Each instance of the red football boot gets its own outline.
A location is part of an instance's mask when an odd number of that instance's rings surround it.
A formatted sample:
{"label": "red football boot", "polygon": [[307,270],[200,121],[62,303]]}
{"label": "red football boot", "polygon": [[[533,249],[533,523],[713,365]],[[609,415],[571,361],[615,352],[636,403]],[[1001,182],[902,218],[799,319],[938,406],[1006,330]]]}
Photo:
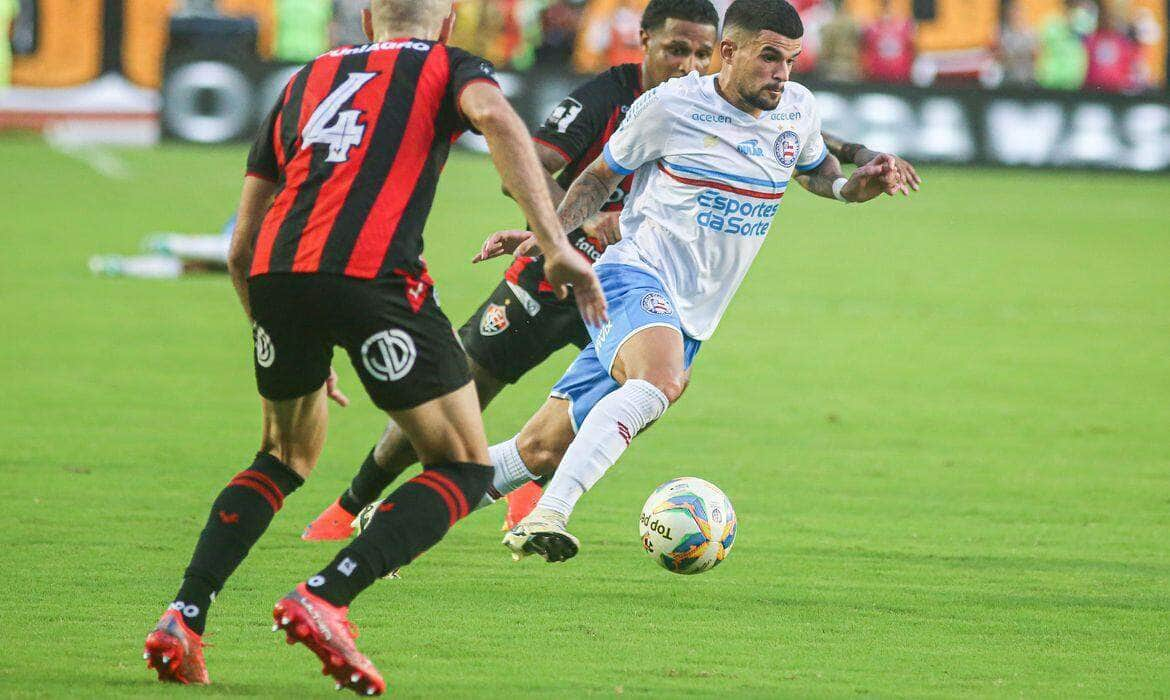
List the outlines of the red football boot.
{"label": "red football boot", "polygon": [[302,540],[309,541],[325,541],[344,540],[350,538],[354,531],[352,523],[357,514],[351,514],[340,505],[340,498],[321,513],[318,517],[307,526],[301,536]]}
{"label": "red football boot", "polygon": [[530,481],[523,486],[507,494],[507,513],[502,530],[507,531],[511,530],[533,510],[542,495],[542,488],[535,482]]}
{"label": "red football boot", "polygon": [[347,687],[360,695],[381,695],[386,689],[386,684],[378,671],[370,661],[356,649],[353,641],[357,634],[356,628],[347,618],[348,608],[334,606],[314,594],[302,583],[275,604],[273,612],[274,624],[273,631],[285,630],[289,645],[299,642],[308,647],[323,662],[322,675],[332,675],[336,682],[335,689]]}
{"label": "red football boot", "polygon": [[202,651],[203,643],[200,635],[193,632],[186,624],[178,610],[168,609],[162,616],[155,628],[146,638],[143,657],[147,662],[147,666],[157,672],[159,681],[165,682],[206,685],[210,682]]}

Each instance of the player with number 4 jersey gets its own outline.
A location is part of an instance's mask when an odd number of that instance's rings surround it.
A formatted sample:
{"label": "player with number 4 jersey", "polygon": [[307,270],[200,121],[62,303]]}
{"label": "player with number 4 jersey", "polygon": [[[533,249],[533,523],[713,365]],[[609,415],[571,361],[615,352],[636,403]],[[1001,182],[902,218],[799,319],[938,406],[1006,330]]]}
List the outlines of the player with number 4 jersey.
{"label": "player with number 4 jersey", "polygon": [[351,601],[380,577],[407,564],[438,542],[486,491],[492,474],[484,429],[465,357],[435,298],[423,258],[422,232],[452,140],[466,128],[483,133],[503,181],[515,195],[542,244],[552,247],[546,268],[552,286],[564,296],[572,283],[581,315],[590,324],[605,320],[605,307],[595,275],[570,245],[558,223],[539,162],[524,125],[500,92],[489,62],[444,44],[456,20],[451,0],[373,0],[362,16],[371,44],[335,49],[309,63],[291,80],[261,130],[250,155],[229,258],[229,273],[253,329],[255,374],[262,405],[262,440],[252,464],[235,475],[217,496],[175,598],[145,642],[144,657],[163,682],[209,683],[201,649],[208,608],[288,498],[314,469],[326,436],[329,397],[346,405],[330,366],[335,345],[345,349],[371,400],[408,434],[426,469],[391,493],[364,533],[275,604],[273,629],[310,648],[338,684],[364,695],[381,694],[387,685],[373,664],[355,648],[348,612]]}

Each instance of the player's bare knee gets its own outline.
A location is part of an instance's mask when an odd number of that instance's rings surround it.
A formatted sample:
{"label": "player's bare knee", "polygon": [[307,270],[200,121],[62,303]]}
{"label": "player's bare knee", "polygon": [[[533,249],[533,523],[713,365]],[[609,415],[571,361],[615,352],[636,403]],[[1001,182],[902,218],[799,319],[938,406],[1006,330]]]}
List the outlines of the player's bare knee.
{"label": "player's bare knee", "polygon": [[652,373],[644,377],[633,377],[649,383],[659,390],[666,398],[669,403],[673,405],[681,396],[685,390],[687,381],[684,373]]}

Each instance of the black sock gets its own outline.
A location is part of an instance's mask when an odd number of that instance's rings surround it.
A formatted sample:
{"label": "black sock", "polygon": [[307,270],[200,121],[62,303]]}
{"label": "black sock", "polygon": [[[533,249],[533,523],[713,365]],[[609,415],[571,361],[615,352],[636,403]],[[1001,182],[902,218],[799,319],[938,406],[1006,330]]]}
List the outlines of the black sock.
{"label": "black sock", "polygon": [[402,470],[395,471],[378,465],[374,457],[374,450],[371,450],[347,489],[339,498],[339,505],[349,513],[355,516],[364,508],[378,499],[381,494],[394,480],[400,474]]}
{"label": "black sock", "polygon": [[490,466],[470,463],[450,463],[425,468],[421,474],[403,484],[386,499],[362,534],[341,550],[330,564],[308,581],[313,593],[338,606],[347,606],[363,590],[393,569],[405,566],[439,541],[456,521],[465,516],[482,497],[491,481],[493,471]]}
{"label": "black sock", "polygon": [[197,542],[194,553],[172,607],[182,613],[188,626],[198,634],[203,634],[208,607],[228,578],[243,560],[252,546],[264,532],[286,497],[305,481],[290,468],[268,453],[258,453],[252,465],[234,477],[214,501],[208,521]]}

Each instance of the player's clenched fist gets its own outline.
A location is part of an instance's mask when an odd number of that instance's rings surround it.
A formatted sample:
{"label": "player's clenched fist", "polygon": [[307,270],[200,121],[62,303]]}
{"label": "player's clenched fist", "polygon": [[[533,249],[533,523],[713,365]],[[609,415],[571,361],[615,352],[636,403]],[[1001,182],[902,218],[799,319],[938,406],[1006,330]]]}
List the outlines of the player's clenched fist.
{"label": "player's clenched fist", "polygon": [[568,293],[567,286],[572,286],[578,308],[585,323],[594,327],[599,327],[608,321],[606,302],[599,282],[590,264],[567,243],[545,252],[545,274],[558,298],[564,299]]}

